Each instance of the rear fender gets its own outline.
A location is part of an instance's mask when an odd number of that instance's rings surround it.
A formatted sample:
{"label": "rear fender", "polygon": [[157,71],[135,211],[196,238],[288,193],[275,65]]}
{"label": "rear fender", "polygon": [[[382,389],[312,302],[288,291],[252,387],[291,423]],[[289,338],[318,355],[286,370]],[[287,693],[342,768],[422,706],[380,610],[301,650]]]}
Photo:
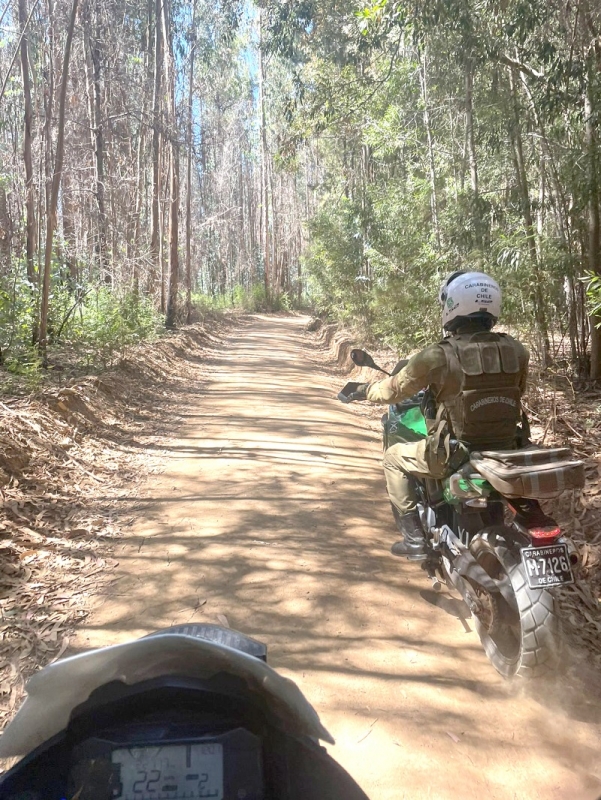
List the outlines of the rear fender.
{"label": "rear fender", "polygon": [[524,529],[514,521],[504,527],[504,536],[497,533],[493,534],[488,534],[483,537],[474,537],[480,538],[494,548],[497,544],[507,549],[519,558],[521,549],[532,545],[531,537],[527,534],[526,529]]}

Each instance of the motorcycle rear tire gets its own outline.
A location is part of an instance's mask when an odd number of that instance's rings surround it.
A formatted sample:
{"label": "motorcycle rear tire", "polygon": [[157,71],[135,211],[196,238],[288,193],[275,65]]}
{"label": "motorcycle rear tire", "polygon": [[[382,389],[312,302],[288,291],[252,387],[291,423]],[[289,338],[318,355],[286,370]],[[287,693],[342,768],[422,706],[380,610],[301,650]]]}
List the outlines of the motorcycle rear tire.
{"label": "motorcycle rear tire", "polygon": [[[507,575],[515,597],[513,615],[518,618],[511,625],[499,626],[498,630],[486,626],[477,616],[473,616],[475,627],[486,653],[494,668],[505,678],[520,677],[528,680],[541,678],[561,671],[563,664],[563,641],[561,623],[555,599],[547,589],[533,589],[529,587],[519,553],[507,544],[509,531],[501,525],[484,531],[477,539],[478,545],[471,548],[478,561],[493,578],[500,576],[501,570]],[[498,602],[507,603],[502,597]]]}

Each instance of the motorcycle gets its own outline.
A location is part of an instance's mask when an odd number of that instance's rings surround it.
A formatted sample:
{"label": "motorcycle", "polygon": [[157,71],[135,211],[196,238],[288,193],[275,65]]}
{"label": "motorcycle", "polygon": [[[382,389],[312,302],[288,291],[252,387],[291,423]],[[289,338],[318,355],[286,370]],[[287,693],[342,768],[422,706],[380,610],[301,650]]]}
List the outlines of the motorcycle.
{"label": "motorcycle", "polygon": [[[417,490],[419,515],[427,543],[427,557],[420,563],[438,592],[444,586],[459,593],[471,613],[475,629],[493,667],[504,677],[538,678],[562,670],[565,662],[560,615],[553,589],[574,583],[574,569],[579,561],[579,555],[571,540],[564,536],[556,521],[543,512],[538,500],[556,496],[565,489],[580,488],[584,483],[584,464],[573,458],[567,448],[540,448],[528,444],[513,451],[470,452],[464,447],[464,463],[458,464],[442,479],[414,476]],[[428,435],[426,417],[432,418],[429,392],[422,391],[410,399],[390,406],[382,418],[384,451],[397,443],[418,441]],[[400,361],[391,374],[379,367],[368,353],[357,349],[350,353],[356,366],[373,368],[391,376],[400,371],[408,361]],[[356,391],[361,384],[349,381],[337,397],[346,403],[365,398]]]}
{"label": "motorcycle", "polygon": [[0,800],[152,800],[173,798],[228,800],[369,800],[366,794],[318,743],[334,741],[296,685],[270,668],[266,662],[267,649],[261,642],[227,628],[207,624],[176,626],[132,642],[73,656],[50,665],[32,677],[27,686],[28,697],[0,738],[0,757],[25,756],[0,779]]}

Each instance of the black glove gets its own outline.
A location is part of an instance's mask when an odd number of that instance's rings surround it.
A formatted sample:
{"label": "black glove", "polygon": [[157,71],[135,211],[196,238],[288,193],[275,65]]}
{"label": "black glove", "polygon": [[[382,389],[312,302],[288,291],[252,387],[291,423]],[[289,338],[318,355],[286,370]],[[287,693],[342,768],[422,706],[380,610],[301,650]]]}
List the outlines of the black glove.
{"label": "black glove", "polygon": [[344,388],[338,395],[339,400],[344,403],[349,403],[355,401],[359,401],[366,400],[366,393],[369,383],[361,384],[350,382]]}
{"label": "black glove", "polygon": [[367,400],[367,389],[369,386],[368,382],[364,384],[360,384],[354,392],[350,394],[347,402],[362,401]]}
{"label": "black glove", "polygon": [[359,386],[356,391],[353,395],[353,399],[359,401],[363,401],[367,399],[367,391],[369,387],[370,383],[364,383]]}

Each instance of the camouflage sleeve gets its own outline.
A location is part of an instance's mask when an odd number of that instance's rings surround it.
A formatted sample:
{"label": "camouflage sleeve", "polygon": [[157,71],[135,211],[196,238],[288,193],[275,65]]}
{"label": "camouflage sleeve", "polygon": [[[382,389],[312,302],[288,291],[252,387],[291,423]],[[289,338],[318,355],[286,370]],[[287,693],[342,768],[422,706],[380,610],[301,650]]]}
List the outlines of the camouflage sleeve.
{"label": "camouflage sleeve", "polygon": [[370,384],[366,388],[367,401],[378,404],[390,404],[400,402],[412,396],[432,383],[440,384],[443,371],[446,367],[446,357],[441,347],[435,343],[411,358],[407,364],[398,374]]}
{"label": "camouflage sleeve", "polygon": [[525,392],[527,384],[529,368],[529,353],[527,349],[522,345],[522,352],[519,357],[520,363],[520,383],[519,387],[522,394],[522,396]]}

